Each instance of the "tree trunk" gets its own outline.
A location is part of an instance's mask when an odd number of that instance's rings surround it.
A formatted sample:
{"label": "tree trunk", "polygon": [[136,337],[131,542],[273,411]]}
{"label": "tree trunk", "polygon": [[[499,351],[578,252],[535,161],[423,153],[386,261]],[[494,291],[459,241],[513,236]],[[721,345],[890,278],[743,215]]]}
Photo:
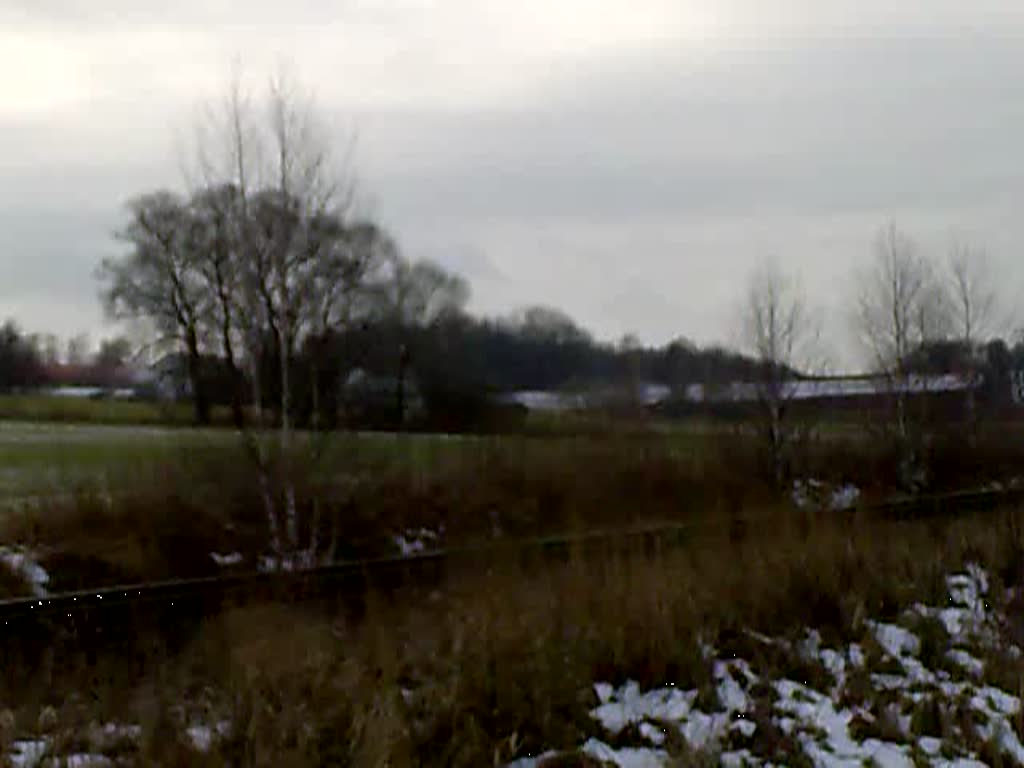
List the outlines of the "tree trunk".
{"label": "tree trunk", "polygon": [[[267,521],[270,546],[276,560],[276,568],[281,568],[283,557],[283,550],[273,488],[271,483],[270,472],[264,446],[262,431],[258,430],[255,434],[251,435],[251,445],[257,463],[259,489]],[[252,373],[253,399],[262,422],[263,402],[259,360],[263,357],[262,350],[254,344],[253,348]]]}
{"label": "tree trunk", "polygon": [[245,427],[245,421],[242,392],[243,384],[243,376],[237,364],[231,339],[231,331],[229,322],[225,321],[222,330],[222,337],[223,349],[230,379],[232,419],[235,427],[242,431]]}
{"label": "tree trunk", "polygon": [[292,555],[297,554],[299,550],[299,537],[295,485],[295,479],[293,475],[292,446],[290,362],[292,354],[290,330],[284,322],[286,335],[281,338],[278,344],[280,351],[281,417],[279,433],[281,453],[282,475],[285,487],[285,520],[287,540]]}
{"label": "tree trunk", "polygon": [[187,369],[193,397],[195,420],[198,425],[208,425],[210,421],[210,405],[207,397],[205,383],[203,379],[201,367],[201,357],[199,352],[197,335],[194,329],[190,329],[187,334],[186,342],[187,350]]}
{"label": "tree trunk", "polygon": [[397,389],[397,427],[398,431],[402,430],[405,423],[406,401],[406,375],[408,359],[408,350],[406,345],[402,344],[400,348],[399,359]]}
{"label": "tree trunk", "polygon": [[968,372],[968,377],[966,395],[966,416],[968,424],[968,443],[969,447],[972,451],[977,448],[978,428],[977,410],[976,393],[974,385],[974,379],[975,375],[973,369]]}

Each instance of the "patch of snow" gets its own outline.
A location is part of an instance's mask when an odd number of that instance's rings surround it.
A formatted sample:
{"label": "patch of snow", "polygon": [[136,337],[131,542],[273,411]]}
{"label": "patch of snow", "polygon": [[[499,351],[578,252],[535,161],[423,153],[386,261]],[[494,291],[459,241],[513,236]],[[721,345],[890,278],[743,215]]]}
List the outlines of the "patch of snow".
{"label": "patch of snow", "polygon": [[229,567],[238,565],[242,563],[244,558],[242,554],[238,552],[223,554],[211,551],[210,556],[216,565],[220,567]]}
{"label": "patch of snow", "polygon": [[29,584],[35,597],[44,597],[48,595],[46,587],[49,583],[50,579],[49,575],[43,567],[28,553],[18,548],[0,546],[0,564],[6,567],[9,571]]}
{"label": "patch of snow", "polygon": [[965,670],[973,677],[980,678],[984,671],[984,663],[971,654],[961,649],[952,649],[945,655],[950,661]]}
{"label": "patch of snow", "polygon": [[439,537],[437,532],[425,528],[407,530],[393,537],[394,543],[403,557],[409,557],[426,551],[438,542]]}
{"label": "patch of snow", "polygon": [[852,643],[847,650],[847,657],[851,666],[858,668],[863,668],[866,664],[866,658],[862,649],[858,643]]}
{"label": "patch of snow", "polygon": [[1002,754],[1010,756],[1017,765],[1024,765],[1024,748],[1012,726],[1004,717],[978,728],[979,734],[983,737],[997,745]]}
{"label": "patch of snow", "polygon": [[580,751],[601,763],[610,763],[621,768],[664,768],[668,758],[668,754],[662,750],[658,750],[643,748],[628,748],[614,749],[596,739],[589,739]]}
{"label": "patch of snow", "polygon": [[[854,707],[843,707],[850,669],[868,669],[868,661],[859,644],[826,649],[818,632],[810,630],[796,643],[761,636],[761,643],[821,664],[835,678],[825,691],[794,680],[765,678],[765,687],[746,660],[710,658],[717,697],[716,711],[704,712],[694,707],[699,693],[670,687],[644,692],[632,681],[618,689],[603,682],[594,686],[601,705],[590,713],[616,739],[630,726],[637,726],[644,747],[614,749],[594,739],[583,750],[595,759],[626,766],[662,766],[667,758],[658,748],[665,744],[670,730],[676,731],[691,749],[717,751],[733,733],[748,739],[757,734],[758,725],[744,716],[754,708],[748,691],[766,691],[770,701],[759,700],[759,706],[769,705],[773,725],[792,738],[796,750],[815,766],[913,766],[915,756],[926,755],[929,765],[969,768],[984,764],[969,752],[970,736],[954,723],[948,741],[927,737],[916,739],[912,733],[912,706],[928,700],[952,712],[965,705],[970,708],[974,734],[997,748],[1008,763],[1024,765],[1024,747],[1012,724],[1022,711],[1021,699],[1007,692],[975,682],[984,670],[983,662],[960,644],[988,637],[975,630],[992,625],[994,619],[985,600],[989,586],[986,574],[975,566],[948,578],[950,606],[943,608],[916,607],[909,613],[940,618],[944,611],[956,611],[943,622],[957,627],[947,658],[967,673],[927,668],[920,659],[921,639],[910,630],[897,624],[867,621],[866,625],[895,671],[869,675],[874,692],[886,692]],[[867,723],[887,722],[895,727],[894,741],[856,738],[851,730],[856,720]],[[720,755],[720,765],[768,765],[747,749]],[[948,759],[941,756],[948,746],[957,757]],[[701,645],[706,654],[714,653],[710,646]],[[522,768],[537,768],[535,762]]]}
{"label": "patch of snow", "polygon": [[733,724],[732,729],[746,738],[750,738],[757,732],[757,725],[753,721],[744,719],[738,721]]}
{"label": "patch of snow", "polygon": [[743,768],[750,765],[757,765],[761,762],[756,759],[749,750],[742,750],[738,751],[728,752],[719,755],[719,764],[725,768]]}
{"label": "patch of snow", "polygon": [[679,732],[690,747],[694,749],[704,749],[719,741],[726,732],[730,721],[730,715],[722,713],[708,714],[694,709],[689,718],[685,719],[679,727]]}
{"label": "patch of snow", "polygon": [[197,751],[203,753],[208,753],[217,740],[224,737],[230,730],[230,723],[226,722],[221,722],[212,727],[207,725],[195,725],[189,726],[186,730],[186,734],[193,748]]}
{"label": "patch of snow", "polygon": [[257,571],[261,573],[290,572],[308,570],[316,566],[315,559],[308,553],[294,553],[280,558],[263,554],[257,561]]}
{"label": "patch of snow", "polygon": [[49,746],[48,740],[19,740],[12,743],[8,752],[6,758],[13,768],[33,768],[40,764]]}
{"label": "patch of snow", "polygon": [[823,493],[824,485],[821,481],[815,479],[801,480],[794,480],[791,496],[794,505],[799,509],[809,509],[818,506],[818,501]]}
{"label": "patch of snow", "polygon": [[719,701],[727,712],[747,712],[750,705],[748,696],[732,674],[733,668],[742,673],[748,684],[756,680],[745,661],[736,661],[731,663],[717,662],[714,666],[714,677],[718,683],[717,692]]}
{"label": "patch of snow", "polygon": [[811,478],[806,480],[795,480],[791,494],[792,503],[799,509],[826,509],[834,511],[839,511],[851,509],[857,505],[861,495],[860,489],[852,484],[844,484],[830,488],[827,484],[820,480]]}
{"label": "patch of snow", "polygon": [[910,631],[897,625],[891,624],[870,622],[869,626],[872,630],[876,639],[885,652],[892,657],[899,659],[915,655],[920,652],[920,640]]}
{"label": "patch of snow", "polygon": [[103,726],[103,734],[106,738],[114,740],[127,740],[136,741],[141,738],[143,731],[142,727],[137,725],[127,725],[116,723],[108,723]]}
{"label": "patch of snow", "polygon": [[1016,697],[996,688],[987,687],[982,689],[972,698],[971,703],[977,710],[992,712],[1006,716],[1016,715],[1021,709],[1021,701]]}
{"label": "patch of snow", "polygon": [[214,733],[212,729],[207,726],[191,726],[186,729],[186,734],[193,748],[197,751],[203,753],[209,752],[212,747],[214,740]]}
{"label": "patch of snow", "polygon": [[861,493],[859,488],[851,484],[847,484],[834,489],[831,496],[829,504],[830,509],[839,511],[851,509],[855,507],[860,498]]}
{"label": "patch of snow", "polygon": [[104,755],[94,754],[73,754],[71,755],[51,758],[44,763],[49,768],[113,768],[114,762],[108,757]]}
{"label": "patch of snow", "polygon": [[686,692],[673,688],[657,690],[641,695],[636,681],[630,681],[620,690],[609,695],[606,702],[592,711],[591,716],[600,723],[607,732],[616,735],[630,725],[637,724],[647,720],[666,722],[676,722],[686,718],[697,695],[696,691]]}
{"label": "patch of snow", "polygon": [[663,729],[646,722],[640,725],[639,729],[641,736],[651,743],[657,746],[663,745],[666,739],[666,735]]}

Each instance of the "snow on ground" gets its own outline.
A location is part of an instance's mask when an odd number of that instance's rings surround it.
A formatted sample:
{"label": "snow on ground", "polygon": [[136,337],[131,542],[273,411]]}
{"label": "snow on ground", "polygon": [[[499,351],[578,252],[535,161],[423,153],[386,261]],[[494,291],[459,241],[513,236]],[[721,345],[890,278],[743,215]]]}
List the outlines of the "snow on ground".
{"label": "snow on ground", "polygon": [[218,567],[230,567],[238,565],[242,563],[244,558],[242,554],[238,552],[234,552],[226,554],[214,552],[210,552],[210,557]]}
{"label": "snow on ground", "polygon": [[50,580],[49,575],[41,565],[35,561],[31,554],[19,548],[0,546],[0,564],[13,574],[26,582],[31,588],[35,597],[46,597],[48,593],[46,587]]}
{"label": "snow on ground", "polygon": [[[123,753],[124,744],[137,744],[143,736],[142,726],[108,723],[104,725],[91,725],[84,735],[85,739],[78,746],[88,743],[90,751],[67,754],[54,754],[53,743],[49,737],[16,740],[9,744],[6,753],[0,745],[0,766],[9,765],[13,768],[111,768],[116,762],[103,752]],[[188,744],[197,752],[205,754],[210,752],[214,745],[229,733],[231,725],[226,721],[221,721],[212,726],[196,723],[186,728],[184,734]],[[120,765],[124,762],[120,760],[116,764]]]}
{"label": "snow on ground", "polygon": [[394,543],[401,555],[407,557],[422,553],[436,546],[439,540],[439,534],[432,530],[425,528],[407,530],[393,537]]}
{"label": "snow on ground", "polygon": [[4,756],[13,768],[112,768],[115,764],[112,759],[102,754],[84,753],[74,753],[57,757],[49,755],[49,742],[44,740],[33,740],[29,741],[15,741]]}
{"label": "snow on ground", "polygon": [[204,724],[193,724],[186,729],[186,735],[193,748],[199,752],[206,753],[210,751],[214,744],[224,738],[230,733],[231,725],[229,721],[221,721],[211,726]]}
{"label": "snow on ground", "polygon": [[[968,768],[998,757],[1004,764],[1024,766],[1024,747],[1013,724],[1022,717],[1022,702],[1016,695],[981,682],[987,664],[972,651],[1008,650],[998,634],[998,622],[989,602],[989,579],[979,567],[947,578],[948,600],[944,607],[913,606],[895,623],[865,622],[863,642],[827,649],[818,633],[810,629],[796,642],[749,633],[750,639],[775,649],[788,649],[791,660],[812,663],[825,672],[816,688],[811,681],[787,677],[785,664],[760,672],[742,659],[711,659],[713,691],[684,690],[673,686],[643,692],[635,681],[616,687],[604,682],[594,685],[598,705],[590,712],[603,737],[589,739],[580,750],[597,760],[628,768],[667,765],[670,757],[664,745],[682,741],[690,751],[710,756],[725,766],[758,766],[790,762],[797,752],[816,767],[839,767],[932,765]],[[922,619],[942,626],[946,653],[927,655]],[[516,761],[515,768],[540,768],[548,755]]]}
{"label": "snow on ground", "polygon": [[5,757],[14,768],[32,768],[40,764],[49,746],[47,741],[39,740],[24,740],[13,742]]}
{"label": "snow on ground", "polygon": [[822,481],[813,478],[806,480],[794,480],[791,498],[795,506],[799,509],[817,509],[821,508],[836,511],[848,510],[854,508],[860,499],[861,491],[857,486],[850,484],[844,484],[836,486],[830,486]]}

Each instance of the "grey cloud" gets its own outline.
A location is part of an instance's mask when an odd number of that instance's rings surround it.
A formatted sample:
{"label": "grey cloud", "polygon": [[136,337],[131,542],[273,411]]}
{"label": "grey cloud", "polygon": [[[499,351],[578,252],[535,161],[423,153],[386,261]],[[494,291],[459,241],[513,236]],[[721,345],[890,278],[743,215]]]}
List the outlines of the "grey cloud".
{"label": "grey cloud", "polygon": [[[968,16],[959,2],[911,3],[890,18],[879,3],[840,3],[843,13],[800,1],[787,4],[795,24],[788,34],[737,35],[701,49],[674,42],[653,49],[582,54],[523,90],[455,108],[419,103],[403,111],[365,98],[359,105],[357,166],[376,208],[410,254],[439,260],[472,279],[475,308],[491,313],[536,300],[562,305],[603,336],[617,337],[630,330],[657,341],[682,333],[704,341],[725,337],[742,274],[756,258],[775,252],[827,306],[837,329],[852,264],[869,253],[873,230],[891,217],[939,247],[949,229],[968,228],[1009,265],[1024,228],[1015,211],[1024,190],[1024,155],[1017,149],[1024,130],[1024,49],[1019,14],[999,15],[995,2],[975,14],[971,31],[956,27]],[[0,142],[21,149],[0,161],[0,245],[6,298],[46,289],[65,300],[94,294],[90,270],[108,241],[125,198],[148,187],[178,184],[167,123],[192,105],[160,102],[162,92],[146,93],[146,82],[110,92],[63,122],[0,122]],[[22,4],[22,14],[44,24],[77,18],[89,23],[156,24],[239,19],[222,4],[153,10],[126,1],[121,4],[61,3]],[[328,24],[340,17],[335,5],[308,1],[295,7],[257,3],[242,23]],[[375,24],[409,23],[423,6],[409,0],[403,10],[350,1],[344,11]],[[326,101],[332,114],[347,114],[348,103]],[[337,73],[302,72],[308,75],[326,82]]]}

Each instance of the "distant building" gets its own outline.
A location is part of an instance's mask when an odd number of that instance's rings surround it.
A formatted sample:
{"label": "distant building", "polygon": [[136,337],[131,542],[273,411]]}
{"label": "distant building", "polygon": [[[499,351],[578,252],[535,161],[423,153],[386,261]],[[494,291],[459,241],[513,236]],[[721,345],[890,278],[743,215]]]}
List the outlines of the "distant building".
{"label": "distant building", "polygon": [[546,390],[523,390],[504,393],[495,398],[500,405],[518,405],[535,412],[563,412],[610,409],[626,404],[633,404],[646,409],[655,408],[668,401],[672,393],[671,388],[666,385],[654,382],[641,382],[633,386],[621,387],[612,387],[586,392],[566,392]]}
{"label": "distant building", "polygon": [[[895,394],[922,395],[936,394],[963,393],[981,386],[983,378],[953,374],[931,375],[914,375],[897,379],[885,376],[856,376],[797,379],[782,382],[779,390],[780,398],[790,401],[819,401],[890,397]],[[761,399],[765,384],[754,382],[733,382],[720,387],[706,387],[701,384],[692,384],[687,387],[684,394],[685,398],[696,403],[708,403],[725,402],[732,403],[755,402]]]}
{"label": "distant building", "polygon": [[112,397],[122,399],[129,399],[137,396],[141,381],[139,371],[125,366],[110,367],[106,366],[69,364],[51,364],[45,366],[42,372],[45,383],[44,392],[52,396],[74,398],[97,398]]}

